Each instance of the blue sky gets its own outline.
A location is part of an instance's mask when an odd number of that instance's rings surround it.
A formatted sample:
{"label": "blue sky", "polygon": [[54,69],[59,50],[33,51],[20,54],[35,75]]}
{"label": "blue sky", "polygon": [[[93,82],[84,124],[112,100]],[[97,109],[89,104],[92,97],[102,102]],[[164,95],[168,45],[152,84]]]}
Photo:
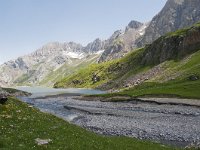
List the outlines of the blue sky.
{"label": "blue sky", "polygon": [[73,41],[84,45],[98,37],[102,39],[108,38],[115,30],[122,29],[132,20],[144,22],[150,21],[154,15],[156,15],[162,8],[166,2],[166,0],[0,0],[0,63],[4,62],[22,55],[28,54],[47,43],[55,41],[63,42],[68,41]]}

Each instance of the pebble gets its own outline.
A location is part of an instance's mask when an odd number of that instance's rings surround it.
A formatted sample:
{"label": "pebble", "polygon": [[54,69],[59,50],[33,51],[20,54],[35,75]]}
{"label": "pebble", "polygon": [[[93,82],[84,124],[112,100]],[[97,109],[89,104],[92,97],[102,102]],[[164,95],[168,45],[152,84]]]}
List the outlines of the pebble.
{"label": "pebble", "polygon": [[51,139],[42,139],[39,138],[35,139],[36,144],[39,145],[45,145],[52,141]]}

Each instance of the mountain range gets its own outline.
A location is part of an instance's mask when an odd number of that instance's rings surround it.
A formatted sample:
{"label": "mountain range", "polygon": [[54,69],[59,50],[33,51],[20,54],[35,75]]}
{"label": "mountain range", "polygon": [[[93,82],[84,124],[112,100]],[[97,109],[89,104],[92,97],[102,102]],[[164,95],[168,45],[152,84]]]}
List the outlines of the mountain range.
{"label": "mountain range", "polygon": [[10,60],[12,61],[7,62],[0,66],[0,83],[2,86],[9,85],[36,85],[41,84],[50,86],[58,77],[62,78],[66,75],[71,73],[81,66],[86,66],[91,63],[96,62],[101,55],[102,51],[98,49],[97,50],[93,49],[96,48],[94,45],[98,46],[98,39],[94,42],[89,44],[88,48],[84,47],[79,44],[72,42],[66,43],[62,43],[56,42],[47,44],[40,48],[34,52],[28,55],[20,57],[15,60]]}
{"label": "mountain range", "polygon": [[[53,84],[76,72],[81,68],[83,69],[92,64],[100,63],[113,63],[113,59],[117,61],[119,58],[124,59],[130,56],[130,52],[136,54],[133,52],[139,53],[138,48],[147,46],[167,33],[172,32],[185,27],[189,27],[200,20],[200,0],[168,0],[163,9],[148,23],[141,23],[137,21],[131,21],[125,29],[116,31],[106,40],[101,40],[98,38],[84,47],[80,44],[73,42],[69,42],[61,43],[57,42],[49,43],[45,45],[29,55],[23,56],[5,63],[0,66],[0,86],[27,85],[40,85],[53,86]],[[175,51],[170,51],[167,54],[164,50],[162,56],[158,55],[159,48],[151,47],[147,48],[152,49],[150,54],[148,49],[143,55],[142,63],[157,64],[162,62],[171,57],[176,55]],[[93,72],[93,78],[97,77],[96,72]],[[79,80],[73,80],[74,83],[79,83]],[[98,83],[98,86],[104,87],[103,84]],[[167,41],[173,43],[174,39]],[[122,86],[128,86],[125,82]],[[147,77],[139,80],[144,80],[149,77]],[[121,66],[123,70],[123,65]]]}

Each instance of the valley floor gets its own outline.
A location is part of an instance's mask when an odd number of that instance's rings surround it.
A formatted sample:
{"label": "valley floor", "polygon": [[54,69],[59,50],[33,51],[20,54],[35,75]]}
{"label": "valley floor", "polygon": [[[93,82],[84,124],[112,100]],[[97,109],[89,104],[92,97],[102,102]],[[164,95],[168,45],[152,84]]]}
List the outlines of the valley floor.
{"label": "valley floor", "polygon": [[151,140],[167,144],[175,145],[180,147],[184,147],[192,143],[198,143],[200,138],[200,112],[198,100],[194,102],[195,101],[189,100],[185,100],[185,105],[179,103],[180,99],[175,99],[176,103],[170,103],[168,98],[163,101],[158,99],[153,101],[149,99],[139,101],[113,102],[89,101],[79,100],[83,97],[73,97],[64,95],[66,96],[50,97],[36,99],[22,98],[22,100],[33,105],[41,110],[45,112],[51,113],[55,115],[91,131],[105,135],[112,135],[134,137],[134,138]]}

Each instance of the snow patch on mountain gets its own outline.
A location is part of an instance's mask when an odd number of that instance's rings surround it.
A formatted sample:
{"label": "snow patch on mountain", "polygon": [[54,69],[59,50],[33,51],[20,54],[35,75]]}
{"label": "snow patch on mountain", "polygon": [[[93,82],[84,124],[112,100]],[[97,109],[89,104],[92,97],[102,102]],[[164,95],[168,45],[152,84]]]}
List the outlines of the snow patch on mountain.
{"label": "snow patch on mountain", "polygon": [[139,33],[142,37],[143,34],[144,36],[145,30],[148,26],[149,25],[145,24],[139,29]]}
{"label": "snow patch on mountain", "polygon": [[98,51],[94,54],[98,54],[98,55],[103,53],[105,50],[100,50]]}
{"label": "snow patch on mountain", "polygon": [[82,53],[78,53],[72,52],[63,51],[63,55],[73,58],[80,59],[84,58],[86,56]]}

